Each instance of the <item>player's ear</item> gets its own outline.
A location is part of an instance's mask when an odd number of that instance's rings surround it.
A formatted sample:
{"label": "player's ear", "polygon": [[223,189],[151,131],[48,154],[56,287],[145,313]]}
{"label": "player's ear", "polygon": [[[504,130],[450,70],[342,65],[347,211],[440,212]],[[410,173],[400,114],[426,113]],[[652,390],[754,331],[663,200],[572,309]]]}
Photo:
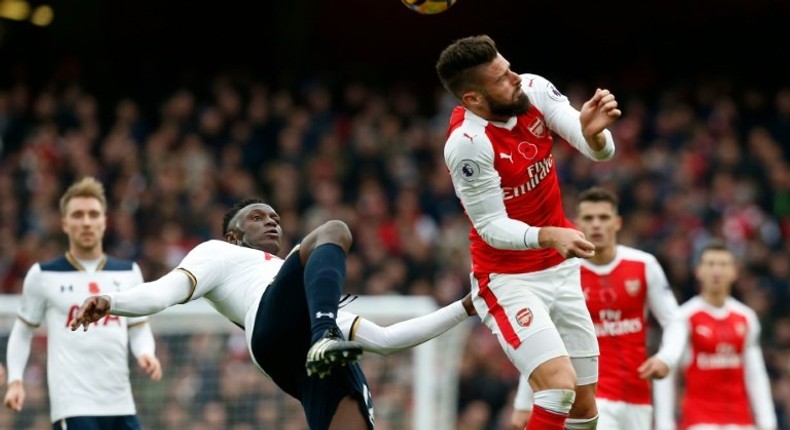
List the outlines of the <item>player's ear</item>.
{"label": "player's ear", "polygon": [[225,235],[225,237],[224,237],[226,241],[235,245],[237,245],[240,243],[240,239],[237,235],[235,230],[229,230]]}
{"label": "player's ear", "polygon": [[471,90],[467,91],[461,95],[461,100],[465,106],[470,107],[476,107],[480,105],[482,101],[481,95],[476,91]]}

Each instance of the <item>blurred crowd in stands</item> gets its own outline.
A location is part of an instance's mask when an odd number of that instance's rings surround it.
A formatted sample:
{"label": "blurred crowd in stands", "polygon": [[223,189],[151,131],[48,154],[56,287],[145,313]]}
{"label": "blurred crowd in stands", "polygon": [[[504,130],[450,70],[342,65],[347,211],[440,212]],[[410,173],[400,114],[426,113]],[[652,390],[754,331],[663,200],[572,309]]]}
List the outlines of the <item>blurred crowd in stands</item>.
{"label": "blurred crowd in stands", "polygon": [[[308,80],[284,88],[271,85],[245,73],[220,73],[203,81],[204,86],[176,86],[162,91],[152,106],[132,96],[108,101],[81,82],[55,79],[42,86],[16,81],[0,89],[0,293],[19,294],[24,275],[33,262],[52,258],[65,250],[57,199],[70,182],[85,175],[94,175],[106,185],[111,202],[105,248],[112,255],[138,261],[147,280],[168,272],[195,244],[220,235],[222,214],[233,202],[251,196],[265,197],[280,214],[287,244],[291,244],[316,225],[330,218],[345,220],[356,239],[348,263],[347,291],[356,294],[432,295],[441,305],[462,297],[468,289],[468,222],[455,196],[442,159],[446,124],[454,102],[439,86],[429,93],[406,86]],[[660,260],[681,303],[696,293],[692,269],[697,250],[712,236],[726,240],[743,263],[735,295],[757,311],[763,326],[763,343],[782,430],[789,428],[790,409],[790,88],[747,87],[716,79],[654,89],[644,94],[621,94],[612,86],[625,114],[613,129],[618,151],[612,162],[591,163],[560,141],[554,154],[570,217],[576,193],[593,184],[608,187],[621,195],[624,220],[621,242],[654,253]],[[474,328],[462,359],[458,410],[459,430],[502,429],[518,377],[489,332],[482,326]],[[556,82],[577,107],[593,93],[595,83]],[[29,402],[44,396],[28,384]]]}

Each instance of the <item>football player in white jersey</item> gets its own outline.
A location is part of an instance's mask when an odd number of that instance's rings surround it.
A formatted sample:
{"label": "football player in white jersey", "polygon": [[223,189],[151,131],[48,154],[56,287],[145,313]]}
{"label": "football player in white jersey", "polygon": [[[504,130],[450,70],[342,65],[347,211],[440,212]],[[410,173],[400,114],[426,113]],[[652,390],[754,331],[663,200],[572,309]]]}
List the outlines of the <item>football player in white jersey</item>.
{"label": "football player in white jersey", "polygon": [[[678,305],[662,268],[653,255],[618,243],[617,234],[623,224],[618,212],[619,198],[613,193],[600,187],[592,187],[579,194],[575,224],[596,247],[595,256],[581,262],[581,281],[586,303],[594,323],[601,353],[599,367],[599,377],[596,398],[599,414],[598,428],[610,430],[650,430],[652,422],[651,387],[648,379],[661,378],[668,374],[670,365],[681,357],[676,348],[666,348],[672,341],[665,338],[660,351],[652,357],[647,358],[647,309],[656,318],[667,337],[672,330],[668,326],[678,323]],[[529,385],[522,377],[514,402],[512,421],[514,429],[523,429],[531,410]]]}
{"label": "football player in white jersey", "polygon": [[[385,354],[411,347],[435,337],[463,321],[474,312],[469,296],[428,315],[383,328],[337,308],[345,276],[345,255],[351,245],[351,232],[342,221],[328,221],[306,235],[284,260],[279,258],[281,231],[279,216],[272,207],[255,198],[238,203],[225,216],[223,230],[226,241],[210,240],[195,247],[172,272],[155,281],[146,283],[126,291],[93,297],[85,301],[72,324],[74,331],[81,325],[86,329],[90,323],[108,315],[149,315],[173,305],[204,297],[223,315],[244,330],[253,362],[284,391],[301,402],[310,428],[314,430],[336,429],[351,430],[374,428],[373,406],[366,380],[356,360],[361,349]],[[317,304],[314,295],[322,300]]]}
{"label": "football player in white jersey", "polygon": [[140,428],[129,379],[128,350],[132,351],[140,367],[154,382],[161,378],[161,366],[155,355],[154,338],[146,317],[133,318],[109,316],[97,322],[90,333],[72,333],[69,328],[82,302],[89,296],[124,290],[144,281],[137,263],[117,259],[103,253],[102,241],[106,227],[106,200],[103,185],[91,176],[72,184],[60,199],[62,227],[68,238],[68,252],[52,261],[33,264],[24,280],[21,307],[8,339],[7,358],[9,382],[3,403],[12,410],[19,411],[23,409],[25,397],[23,374],[30,352],[35,329],[43,323],[47,331],[47,374],[53,429],[131,430]]}

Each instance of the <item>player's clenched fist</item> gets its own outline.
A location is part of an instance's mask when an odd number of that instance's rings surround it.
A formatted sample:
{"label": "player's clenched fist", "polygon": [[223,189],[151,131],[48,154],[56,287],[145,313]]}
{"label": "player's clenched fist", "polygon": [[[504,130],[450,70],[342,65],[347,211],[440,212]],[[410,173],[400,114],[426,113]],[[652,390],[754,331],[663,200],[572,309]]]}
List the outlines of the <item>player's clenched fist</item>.
{"label": "player's clenched fist", "polygon": [[78,311],[76,316],[71,323],[71,330],[74,331],[82,324],[84,331],[87,331],[89,324],[93,322],[97,321],[108,314],[110,309],[110,301],[108,297],[104,296],[93,296],[86,299]]}

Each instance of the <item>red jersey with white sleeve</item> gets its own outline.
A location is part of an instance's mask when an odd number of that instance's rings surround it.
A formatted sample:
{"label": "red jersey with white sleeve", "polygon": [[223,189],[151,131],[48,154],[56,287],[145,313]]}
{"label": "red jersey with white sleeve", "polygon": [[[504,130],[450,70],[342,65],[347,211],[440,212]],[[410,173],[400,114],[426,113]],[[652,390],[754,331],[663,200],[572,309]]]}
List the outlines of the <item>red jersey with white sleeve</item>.
{"label": "red jersey with white sleeve", "polygon": [[614,144],[610,133],[605,131],[606,145],[601,151],[593,151],[583,138],[578,112],[551,82],[540,76],[532,74],[523,74],[521,86],[531,102],[528,112],[511,118],[506,122],[489,121],[460,106],[454,109],[451,116],[444,153],[445,161],[451,175],[456,193],[473,225],[470,232],[472,271],[479,274],[494,273],[525,273],[543,270],[558,264],[565,259],[554,249],[539,249],[538,232],[540,226],[574,227],[564,214],[559,184],[552,154],[554,142],[553,131],[590,159],[600,161],[610,159],[614,153]]}
{"label": "red jersey with white sleeve", "polygon": [[665,273],[653,255],[627,246],[617,245],[615,259],[604,265],[597,265],[587,260],[581,260],[581,283],[588,309],[594,323],[600,351],[598,386],[596,397],[625,403],[651,405],[650,383],[639,378],[637,369],[647,357],[646,343],[647,309],[654,315],[661,326],[665,327],[676,319],[678,304],[669,286]]}
{"label": "red jersey with white sleeve", "polygon": [[[702,424],[756,426],[761,429],[776,429],[776,418],[768,378],[759,341],[760,325],[755,312],[734,298],[728,298],[723,307],[715,307],[698,296],[679,307],[683,324],[677,326],[683,330],[674,336],[688,348],[684,372],[685,380],[685,391],[681,404],[681,428]],[[656,409],[657,425],[659,429],[675,428],[672,424],[666,422],[672,414],[667,409],[674,405],[674,390],[670,389],[670,384],[656,386]]]}

